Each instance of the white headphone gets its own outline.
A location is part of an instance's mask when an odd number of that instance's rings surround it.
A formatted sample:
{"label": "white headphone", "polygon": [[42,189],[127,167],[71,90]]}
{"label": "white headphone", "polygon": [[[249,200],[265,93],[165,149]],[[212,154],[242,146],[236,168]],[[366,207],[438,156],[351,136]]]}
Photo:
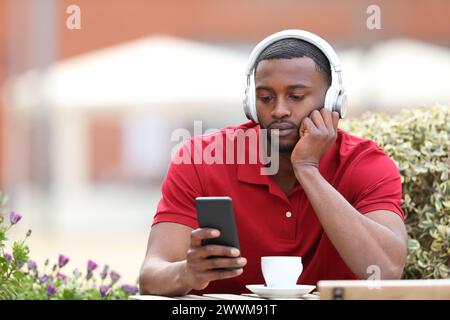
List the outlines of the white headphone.
{"label": "white headphone", "polygon": [[330,62],[332,77],[332,83],[326,93],[324,107],[331,111],[337,111],[342,119],[345,117],[346,111],[347,99],[342,80],[342,68],[338,56],[329,43],[320,37],[312,33],[301,30],[284,30],[271,35],[261,41],[256,46],[251,53],[247,66],[246,75],[247,80],[244,100],[243,103],[245,115],[251,120],[258,124],[256,105],[256,97],[254,77],[254,71],[255,63],[262,51],[275,42],[284,39],[291,38],[303,40],[314,45],[323,52]]}

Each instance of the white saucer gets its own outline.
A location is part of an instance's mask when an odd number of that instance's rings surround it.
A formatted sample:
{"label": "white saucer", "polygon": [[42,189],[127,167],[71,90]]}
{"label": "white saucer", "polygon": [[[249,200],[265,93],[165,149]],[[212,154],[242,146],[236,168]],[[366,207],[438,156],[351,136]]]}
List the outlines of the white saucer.
{"label": "white saucer", "polygon": [[286,298],[297,298],[309,293],[314,290],[317,286],[309,285],[296,285],[292,287],[268,287],[262,284],[260,285],[246,285],[246,288],[258,295],[265,298],[271,298],[275,299]]}

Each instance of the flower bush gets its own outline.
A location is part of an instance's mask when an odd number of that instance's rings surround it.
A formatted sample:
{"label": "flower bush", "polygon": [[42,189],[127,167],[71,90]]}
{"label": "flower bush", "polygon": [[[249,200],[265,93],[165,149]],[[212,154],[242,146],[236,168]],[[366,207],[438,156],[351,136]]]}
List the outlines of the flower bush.
{"label": "flower bush", "polygon": [[[78,300],[94,299],[99,300],[109,300],[128,299],[128,296],[138,292],[138,288],[134,285],[127,284],[119,285],[120,275],[105,265],[96,276],[95,271],[99,269],[97,263],[91,260],[87,261],[86,270],[82,271],[76,269],[69,273],[65,273],[70,259],[62,254],[58,256],[58,261],[51,266],[49,259],[45,261],[43,270],[39,270],[36,261],[29,259],[29,249],[26,243],[27,238],[32,234],[30,229],[23,240],[13,242],[10,252],[6,251],[7,232],[21,220],[22,216],[15,212],[10,212],[8,217],[0,210],[0,299],[29,299],[40,300],[44,299],[59,300],[63,299]],[[0,209],[5,206],[7,198],[0,193]]]}
{"label": "flower bush", "polygon": [[450,111],[448,106],[435,106],[430,108],[423,107],[405,110],[398,115],[392,116],[385,114],[366,114],[362,118],[341,122],[341,127],[352,134],[374,140],[395,161],[401,175],[403,190],[403,210],[406,216],[406,226],[409,238],[408,243],[409,252],[403,278],[450,278],[450,129]]}

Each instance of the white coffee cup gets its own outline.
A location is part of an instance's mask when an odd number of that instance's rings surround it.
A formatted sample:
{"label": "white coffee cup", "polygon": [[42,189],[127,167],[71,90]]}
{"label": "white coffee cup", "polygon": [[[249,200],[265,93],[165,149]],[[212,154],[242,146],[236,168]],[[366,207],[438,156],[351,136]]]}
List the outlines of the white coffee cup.
{"label": "white coffee cup", "polygon": [[303,270],[302,258],[297,256],[266,256],[261,258],[261,266],[263,275],[267,286],[270,287],[292,287],[296,285],[297,281]]}

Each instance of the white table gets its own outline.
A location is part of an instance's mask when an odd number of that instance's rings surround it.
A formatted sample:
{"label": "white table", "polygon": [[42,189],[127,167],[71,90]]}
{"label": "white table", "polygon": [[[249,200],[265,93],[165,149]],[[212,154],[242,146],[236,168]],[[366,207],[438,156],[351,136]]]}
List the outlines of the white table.
{"label": "white table", "polygon": [[172,297],[153,295],[134,295],[129,297],[130,300],[319,300],[320,298],[318,292],[313,292],[315,293],[305,295],[300,298],[280,299],[267,299],[260,297],[255,294],[243,294],[239,295],[233,294],[215,294],[193,295],[187,295],[176,297]]}

